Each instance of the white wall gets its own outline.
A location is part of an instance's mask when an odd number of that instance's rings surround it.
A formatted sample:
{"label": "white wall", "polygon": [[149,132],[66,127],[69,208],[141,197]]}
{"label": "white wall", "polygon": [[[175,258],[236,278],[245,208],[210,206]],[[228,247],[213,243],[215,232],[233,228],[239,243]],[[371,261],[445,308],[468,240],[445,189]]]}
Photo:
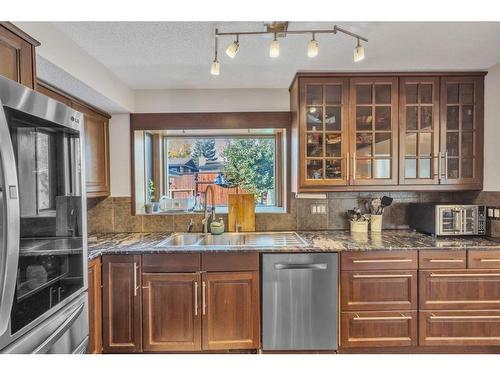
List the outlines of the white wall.
{"label": "white wall", "polygon": [[485,119],[484,166],[484,191],[500,191],[500,171],[499,167],[500,159],[500,63],[490,68],[485,80]]}
{"label": "white wall", "polygon": [[130,116],[127,114],[119,114],[112,117],[109,124],[110,138],[110,168],[111,190],[111,195],[116,197],[131,196],[130,145]]}

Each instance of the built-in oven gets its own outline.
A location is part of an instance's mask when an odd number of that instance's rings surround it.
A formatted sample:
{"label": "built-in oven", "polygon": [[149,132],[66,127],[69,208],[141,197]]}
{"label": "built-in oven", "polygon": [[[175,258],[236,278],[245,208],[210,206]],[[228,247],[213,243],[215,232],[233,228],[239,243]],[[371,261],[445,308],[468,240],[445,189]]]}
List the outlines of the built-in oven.
{"label": "built-in oven", "polygon": [[83,118],[81,114],[62,104],[0,77],[0,143],[0,266],[0,281],[2,288],[0,299],[0,351],[41,324],[60,314],[69,303],[82,296],[86,288],[86,255],[84,197],[82,170],[83,159],[81,145]]}

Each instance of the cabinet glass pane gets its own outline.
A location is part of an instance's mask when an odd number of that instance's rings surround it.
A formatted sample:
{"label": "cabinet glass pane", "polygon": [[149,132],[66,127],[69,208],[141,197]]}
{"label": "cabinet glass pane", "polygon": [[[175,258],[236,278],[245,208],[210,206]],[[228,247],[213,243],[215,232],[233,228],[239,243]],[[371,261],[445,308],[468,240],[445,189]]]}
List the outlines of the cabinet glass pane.
{"label": "cabinet glass pane", "polygon": [[449,84],[447,87],[447,103],[450,104],[458,104],[459,102],[459,85],[457,84]]}
{"label": "cabinet glass pane", "polygon": [[416,84],[408,84],[405,86],[406,96],[406,103],[409,104],[417,104],[417,93],[418,85]]}
{"label": "cabinet glass pane", "polygon": [[457,179],[459,176],[459,162],[458,164],[459,159],[457,158],[448,158],[448,178],[453,179]]}
{"label": "cabinet glass pane", "polygon": [[372,149],[373,137],[372,133],[358,133],[356,136],[356,151],[358,156],[371,156],[372,154]]}
{"label": "cabinet glass pane", "polygon": [[357,85],[356,88],[356,103],[359,104],[372,104],[372,85]]}
{"label": "cabinet glass pane", "polygon": [[307,156],[314,157],[322,157],[323,155],[323,135],[320,133],[316,133],[314,134],[308,134],[307,137]]}
{"label": "cabinet glass pane", "polygon": [[473,106],[469,105],[466,105],[462,106],[462,129],[473,129],[473,123],[474,111]]}
{"label": "cabinet glass pane", "polygon": [[474,133],[472,132],[463,132],[462,135],[461,143],[462,149],[462,157],[472,157],[473,155],[473,147]]}
{"label": "cabinet glass pane", "polygon": [[307,130],[310,131],[322,131],[323,129],[323,112],[322,107],[309,107],[307,110],[307,115],[306,113],[307,121],[306,119],[307,125]]}
{"label": "cabinet glass pane", "polygon": [[327,134],[326,137],[326,156],[329,157],[341,157],[341,135],[340,133],[338,134]]}
{"label": "cabinet glass pane", "polygon": [[366,160],[362,160],[356,159],[356,178],[363,179],[368,179],[372,177],[371,172],[371,161],[370,159]]}
{"label": "cabinet glass pane", "polygon": [[473,104],[474,102],[474,85],[472,84],[461,84],[460,87],[461,103],[464,104]]}
{"label": "cabinet glass pane", "polygon": [[306,163],[306,167],[307,179],[322,179],[323,177],[323,164],[322,160],[307,160]]}
{"label": "cabinet glass pane", "polygon": [[307,85],[306,88],[306,104],[309,105],[323,105],[323,86],[321,85]]}
{"label": "cabinet glass pane", "polygon": [[326,85],[325,88],[325,104],[329,104],[340,105],[342,102],[342,86],[340,85]]}
{"label": "cabinet glass pane", "polygon": [[379,106],[375,108],[375,126],[376,130],[391,130],[391,107],[389,106]]}
{"label": "cabinet glass pane", "polygon": [[407,133],[405,139],[405,155],[408,156],[416,156],[417,146],[417,133]]}
{"label": "cabinet glass pane", "polygon": [[372,107],[357,107],[356,110],[356,126],[357,130],[372,130],[372,124],[373,120],[372,111]]}
{"label": "cabinet glass pane", "polygon": [[472,178],[473,176],[473,159],[462,159],[462,164],[461,177],[464,178]]}
{"label": "cabinet glass pane", "polygon": [[342,159],[335,159],[333,160],[326,160],[325,171],[326,176],[324,176],[328,179],[341,179],[342,177]]}
{"label": "cabinet glass pane", "polygon": [[423,130],[432,129],[433,123],[433,118],[432,107],[428,106],[422,106],[424,107],[420,107],[420,129],[425,129]]}
{"label": "cabinet glass pane", "polygon": [[391,156],[391,133],[375,133],[375,156]]}
{"label": "cabinet glass pane", "polygon": [[448,106],[447,109],[447,129],[451,130],[455,130],[459,128],[459,107],[457,106]]}
{"label": "cabinet glass pane", "polygon": [[391,104],[391,85],[375,85],[375,103],[378,104]]}
{"label": "cabinet glass pane", "polygon": [[423,158],[419,160],[419,178],[430,178],[431,176],[431,159],[429,158]]}
{"label": "cabinet glass pane", "polygon": [[416,178],[416,159],[406,159],[405,162],[405,177],[408,178]]}
{"label": "cabinet glass pane", "polygon": [[418,107],[414,106],[407,106],[406,109],[406,128],[409,130],[416,130],[417,128],[418,117],[417,116]]}
{"label": "cabinet glass pane", "polygon": [[341,107],[336,107],[328,106],[325,110],[325,130],[328,131],[340,131],[341,129]]}
{"label": "cabinet glass pane", "polygon": [[421,84],[420,87],[420,103],[425,104],[432,104],[432,85],[430,84]]}
{"label": "cabinet glass pane", "polygon": [[431,156],[432,144],[432,133],[420,133],[419,136],[419,155],[422,156]]}
{"label": "cabinet glass pane", "polygon": [[373,178],[379,179],[383,179],[390,178],[391,170],[390,172],[391,160],[389,159],[375,159],[374,161],[373,174]]}
{"label": "cabinet glass pane", "polygon": [[446,152],[447,150],[449,156],[458,156],[459,154],[459,133],[455,132],[451,133],[449,131],[446,135]]}

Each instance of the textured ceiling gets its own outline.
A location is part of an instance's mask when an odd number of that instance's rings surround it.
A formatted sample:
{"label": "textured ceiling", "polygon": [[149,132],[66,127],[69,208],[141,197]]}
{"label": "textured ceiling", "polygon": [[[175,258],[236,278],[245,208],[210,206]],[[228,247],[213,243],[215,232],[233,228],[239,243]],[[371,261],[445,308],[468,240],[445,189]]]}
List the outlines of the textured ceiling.
{"label": "textured ceiling", "polygon": [[[54,25],[110,70],[127,85],[134,89],[223,88],[287,88],[297,70],[365,71],[382,70],[461,70],[486,69],[500,62],[500,48],[497,48],[500,37],[500,22],[492,23],[405,23],[373,22],[337,23],[342,27],[361,34],[370,40],[365,46],[366,58],[362,63],[352,63],[352,51],[356,40],[345,35],[317,35],[319,46],[319,57],[312,59],[308,58],[306,52],[309,36],[290,35],[280,41],[281,56],[272,60],[268,54],[270,39],[260,36],[241,36],[240,41],[240,51],[233,61],[223,52],[231,40],[228,36],[220,38],[219,57],[221,64],[221,76],[210,76],[210,64],[213,59],[213,34],[216,27],[223,31],[245,31],[262,30],[263,22],[55,22]],[[310,28],[331,28],[335,23],[290,22],[288,30]]]}

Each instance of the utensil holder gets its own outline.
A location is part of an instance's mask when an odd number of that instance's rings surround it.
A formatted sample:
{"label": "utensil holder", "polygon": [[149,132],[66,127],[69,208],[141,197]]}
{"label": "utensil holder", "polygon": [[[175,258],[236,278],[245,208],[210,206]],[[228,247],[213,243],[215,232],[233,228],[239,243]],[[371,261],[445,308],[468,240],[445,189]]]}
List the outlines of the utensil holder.
{"label": "utensil holder", "polygon": [[356,233],[364,233],[368,232],[368,221],[350,221],[350,231]]}
{"label": "utensil holder", "polygon": [[370,230],[373,232],[381,232],[382,230],[382,216],[384,215],[373,215],[373,213],[370,217]]}

